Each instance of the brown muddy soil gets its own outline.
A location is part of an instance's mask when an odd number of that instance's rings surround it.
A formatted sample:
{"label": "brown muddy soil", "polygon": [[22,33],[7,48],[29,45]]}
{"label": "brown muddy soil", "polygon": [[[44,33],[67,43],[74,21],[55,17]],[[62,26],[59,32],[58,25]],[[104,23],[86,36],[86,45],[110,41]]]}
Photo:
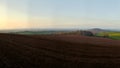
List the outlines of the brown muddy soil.
{"label": "brown muddy soil", "polygon": [[30,36],[24,35],[6,34],[0,34],[0,68],[120,68],[120,40],[113,40],[105,38],[90,37],[75,35],[34,35]]}

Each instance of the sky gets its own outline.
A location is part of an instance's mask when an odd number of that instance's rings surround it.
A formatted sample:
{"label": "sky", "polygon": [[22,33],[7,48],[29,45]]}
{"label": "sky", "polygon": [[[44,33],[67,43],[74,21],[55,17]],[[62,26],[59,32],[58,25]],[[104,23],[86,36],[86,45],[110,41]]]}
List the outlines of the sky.
{"label": "sky", "polygon": [[0,29],[12,29],[29,28],[78,28],[76,29],[85,28],[98,28],[115,29],[120,29],[120,0],[0,0]]}

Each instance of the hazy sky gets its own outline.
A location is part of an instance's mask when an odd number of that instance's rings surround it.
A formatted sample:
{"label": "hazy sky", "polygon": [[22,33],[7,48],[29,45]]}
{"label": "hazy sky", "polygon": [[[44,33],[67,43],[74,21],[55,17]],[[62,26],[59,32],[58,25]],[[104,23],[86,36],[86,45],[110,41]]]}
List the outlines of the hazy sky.
{"label": "hazy sky", "polygon": [[107,28],[116,29],[120,29],[120,0],[0,0],[0,29],[5,29],[22,28]]}

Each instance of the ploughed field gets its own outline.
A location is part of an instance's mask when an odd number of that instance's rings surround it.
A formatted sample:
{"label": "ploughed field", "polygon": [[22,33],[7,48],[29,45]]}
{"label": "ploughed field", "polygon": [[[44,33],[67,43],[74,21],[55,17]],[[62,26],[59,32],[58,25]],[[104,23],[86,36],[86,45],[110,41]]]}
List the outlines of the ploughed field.
{"label": "ploughed field", "polygon": [[90,37],[75,35],[26,35],[8,34],[0,34],[0,68],[109,68],[120,68],[120,40],[115,40],[104,38]]}

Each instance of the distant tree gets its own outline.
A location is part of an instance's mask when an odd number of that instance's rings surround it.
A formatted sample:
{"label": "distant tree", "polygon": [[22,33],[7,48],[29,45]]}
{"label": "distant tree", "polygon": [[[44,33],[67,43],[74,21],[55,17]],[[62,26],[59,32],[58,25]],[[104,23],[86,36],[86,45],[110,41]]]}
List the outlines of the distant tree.
{"label": "distant tree", "polygon": [[94,36],[94,34],[92,32],[88,31],[81,31],[81,35],[88,36]]}
{"label": "distant tree", "polygon": [[88,31],[86,31],[86,35],[89,36],[94,36],[94,34],[92,32]]}

